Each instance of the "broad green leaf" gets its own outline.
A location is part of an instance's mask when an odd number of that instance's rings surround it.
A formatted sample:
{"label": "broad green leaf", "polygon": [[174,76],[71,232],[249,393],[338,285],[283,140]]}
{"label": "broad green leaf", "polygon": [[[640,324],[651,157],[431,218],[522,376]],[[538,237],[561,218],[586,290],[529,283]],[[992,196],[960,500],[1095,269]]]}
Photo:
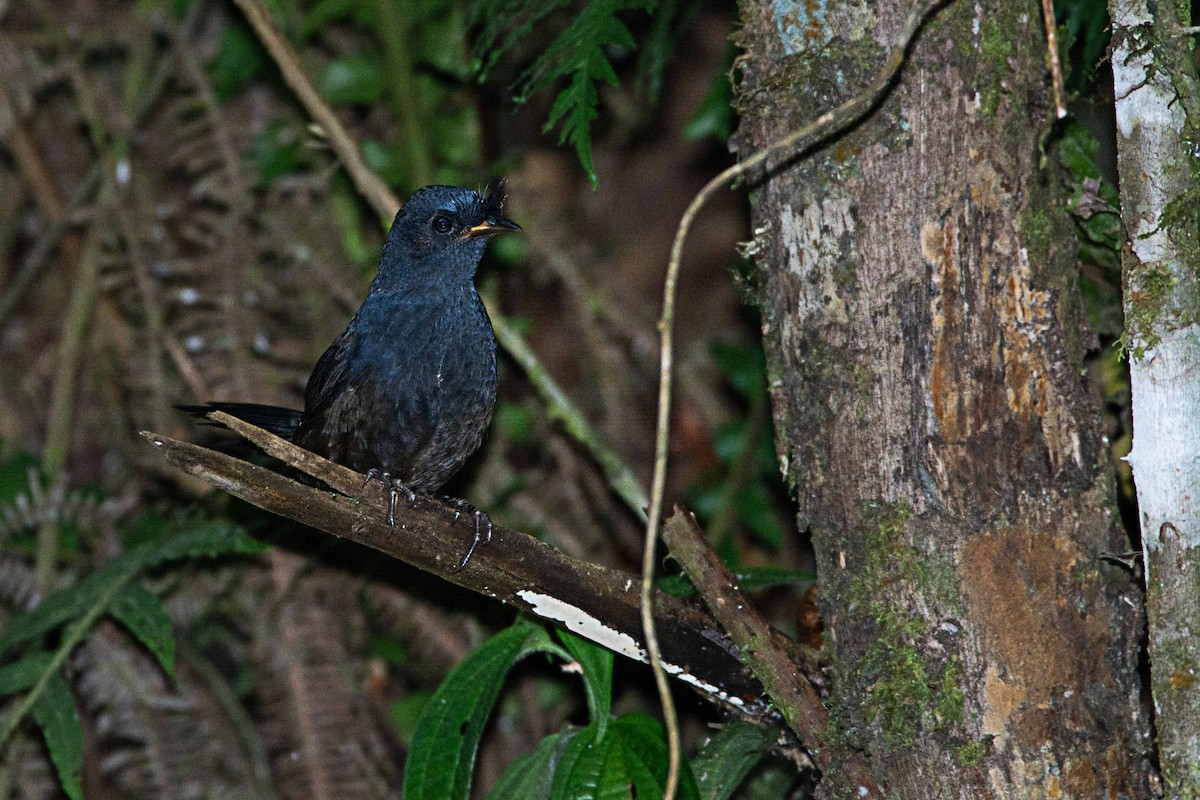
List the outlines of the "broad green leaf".
{"label": "broad green leaf", "polygon": [[83,759],[83,730],[70,688],[60,672],[56,672],[51,678],[45,690],[33,706],[33,717],[41,730],[64,792],[73,800],[82,800],[83,792],[81,778]]}
{"label": "broad green leaf", "polygon": [[171,621],[161,603],[153,593],[136,583],[131,583],[118,594],[109,610],[111,615],[133,634],[157,659],[167,675],[174,680],[173,663],[176,645]]}
{"label": "broad green leaf", "polygon": [[[645,714],[631,713],[615,719],[610,727],[610,735],[619,735],[620,739],[622,756],[639,798],[661,797],[666,784],[668,754],[662,726],[657,720]],[[680,764],[679,800],[697,800],[698,793],[693,773],[685,759]]]}
{"label": "broad green leaf", "polygon": [[692,771],[696,779],[699,795],[702,800],[728,800],[745,779],[749,772],[760,760],[776,736],[775,732],[766,727],[739,720],[734,720],[709,740],[691,763]]}
{"label": "broad green leaf", "polygon": [[16,662],[0,667],[0,696],[9,694],[30,688],[38,681],[49,666],[53,657],[52,653],[45,651],[40,651]]}
{"label": "broad green leaf", "polygon": [[587,697],[591,722],[599,727],[600,736],[605,732],[611,710],[611,695],[613,660],[613,652],[563,629],[557,629],[556,634],[582,668],[585,690]]}
{"label": "broad green leaf", "polygon": [[[644,714],[627,714],[612,721],[603,736],[596,725],[591,725],[579,732],[564,752],[555,773],[552,795],[556,800],[626,800],[632,796],[640,798],[660,798],[664,793],[667,769],[667,749],[659,722]],[[695,784],[685,764],[681,764],[681,784],[677,797],[683,800],[697,797]]]}
{"label": "broad green leaf", "polygon": [[519,758],[508,767],[494,786],[488,796],[489,800],[551,800],[551,789],[554,772],[562,753],[575,736],[575,729],[567,730],[546,736],[539,744],[535,751]]}
{"label": "broad green leaf", "polygon": [[474,764],[480,739],[497,697],[510,668],[528,653],[540,651],[563,653],[542,628],[522,620],[493,637],[475,650],[457,666],[439,687],[423,711],[415,732],[405,768],[404,793],[405,800],[455,800],[468,797]]}

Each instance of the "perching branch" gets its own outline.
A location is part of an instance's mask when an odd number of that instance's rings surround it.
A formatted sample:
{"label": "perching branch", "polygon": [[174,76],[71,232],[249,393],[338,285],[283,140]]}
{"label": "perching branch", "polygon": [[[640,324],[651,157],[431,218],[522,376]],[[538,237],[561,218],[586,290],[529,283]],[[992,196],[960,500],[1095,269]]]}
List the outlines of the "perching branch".
{"label": "perching branch", "polygon": [[[261,508],[381,552],[458,585],[549,620],[624,656],[646,661],[640,622],[637,576],[572,558],[528,535],[496,525],[490,541],[480,545],[465,568],[455,570],[473,537],[473,518],[428,496],[419,496],[411,509],[403,499],[397,504],[395,529],[387,523],[388,495],[382,485],[235,418],[216,411],[209,416],[293,468],[320,481],[324,487],[307,486],[271,470],[204,447],[147,432],[143,434],[171,464]],[[713,619],[695,606],[660,593],[654,599],[664,659],[673,675],[699,689],[710,700],[763,719],[771,716],[761,699],[762,687],[739,661],[737,650],[719,630]]]}

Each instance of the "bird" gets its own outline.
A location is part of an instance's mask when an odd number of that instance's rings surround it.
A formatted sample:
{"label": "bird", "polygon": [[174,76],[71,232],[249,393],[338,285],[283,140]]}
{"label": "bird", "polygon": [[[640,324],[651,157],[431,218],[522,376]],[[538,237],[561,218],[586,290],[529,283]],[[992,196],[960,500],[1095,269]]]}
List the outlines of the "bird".
{"label": "bird", "polygon": [[[412,506],[417,493],[428,494],[440,488],[480,446],[491,418],[497,391],[496,341],[490,319],[473,281],[488,241],[495,235],[522,229],[504,215],[505,181],[479,192],[463,187],[429,186],[416,190],[397,213],[388,234],[377,273],[359,310],[318,360],[306,384],[303,410],[250,403],[216,402],[179,408],[199,416],[218,409],[272,432],[308,450],[385,483],[390,491],[388,518],[393,527],[397,493],[404,493]],[[464,501],[449,499],[460,512],[468,508],[474,516],[475,538],[456,569],[466,566],[479,542],[491,539],[492,522]]]}

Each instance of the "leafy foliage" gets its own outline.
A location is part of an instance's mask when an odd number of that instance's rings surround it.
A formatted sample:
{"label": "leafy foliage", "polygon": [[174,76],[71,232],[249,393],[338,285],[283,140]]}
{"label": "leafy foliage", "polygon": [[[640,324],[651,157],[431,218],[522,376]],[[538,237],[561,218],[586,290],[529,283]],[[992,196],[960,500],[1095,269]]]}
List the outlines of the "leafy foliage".
{"label": "leafy foliage", "polygon": [[728,557],[732,555],[731,535],[736,524],[742,526],[759,542],[772,550],[780,546],[787,526],[777,504],[783,490],[775,455],[768,412],[765,357],[760,347],[731,343],[716,343],[712,349],[713,358],[728,384],[745,404],[746,416],[725,422],[715,431],[713,444],[719,467],[692,486],[689,493],[691,505],[720,552]]}
{"label": "leafy foliage", "polygon": [[[644,714],[632,713],[610,719],[613,653],[570,633],[556,632],[563,646],[556,645],[542,627],[522,619],[475,650],[445,680],[426,707],[417,726],[405,771],[405,798],[468,798],[475,755],[486,723],[510,669],[528,654],[541,652],[579,664],[588,701],[590,723],[583,728],[569,726],[544,738],[533,752],[512,763],[489,794],[492,799],[519,797],[535,800],[614,798],[661,796],[666,780],[667,749],[660,723]],[[744,723],[713,738],[696,760],[704,765],[703,794],[688,765],[683,765],[679,798],[729,798],[764,752],[774,735]]]}
{"label": "leafy foliage", "polygon": [[[619,81],[608,53],[635,48],[635,39],[618,14],[632,9],[654,12],[656,0],[600,0],[585,4],[574,19],[516,79],[514,86],[517,102],[524,102],[561,81],[567,82],[556,98],[544,128],[547,132],[560,126],[559,144],[572,143],[583,168],[594,186],[597,181],[592,157],[591,126],[598,116],[599,97],[597,83],[616,85]],[[484,0],[473,7],[472,21],[482,26],[475,48],[480,73],[483,78],[502,55],[510,49],[542,19],[566,4],[557,0],[549,2],[522,0]]]}
{"label": "leafy foliage", "polygon": [[[23,718],[30,715],[43,735],[64,792],[74,800],[82,797],[83,728],[64,668],[69,654],[89,636],[96,623],[107,615],[116,620],[151,652],[168,675],[173,675],[175,646],[170,620],[157,597],[137,582],[139,577],[156,568],[181,560],[261,551],[262,547],[238,528],[225,523],[181,516],[169,519],[157,518],[153,524],[159,536],[134,547],[75,583],[48,594],[38,605],[10,620],[0,635],[0,657],[26,643],[26,654],[0,667],[0,694],[25,694],[0,722],[0,745],[9,739]],[[55,644],[47,635],[62,629]],[[6,481],[6,490],[12,490],[15,484]],[[0,497],[2,503],[12,502],[10,498]]]}
{"label": "leafy foliage", "polygon": [[1065,27],[1069,69],[1068,84],[1071,91],[1080,92],[1094,83],[1096,70],[1102,59],[1109,40],[1109,18],[1106,0],[1054,0],[1056,23]]}
{"label": "leafy foliage", "polygon": [[1080,244],[1079,260],[1099,267],[1106,280],[1101,282],[1084,274],[1083,287],[1090,323],[1100,336],[1109,341],[1119,336],[1123,329],[1120,293],[1120,252],[1124,239],[1124,230],[1119,213],[1119,198],[1116,188],[1104,178],[1097,164],[1098,142],[1082,125],[1072,123],[1066,127],[1058,146],[1059,159],[1067,175],[1067,207],[1074,219]]}

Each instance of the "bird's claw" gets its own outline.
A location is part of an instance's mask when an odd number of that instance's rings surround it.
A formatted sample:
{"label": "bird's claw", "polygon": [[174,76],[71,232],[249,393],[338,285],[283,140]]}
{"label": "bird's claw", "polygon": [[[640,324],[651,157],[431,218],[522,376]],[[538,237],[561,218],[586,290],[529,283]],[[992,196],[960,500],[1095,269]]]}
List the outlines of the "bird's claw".
{"label": "bird's claw", "polygon": [[487,514],[477,509],[461,498],[453,498],[448,497],[443,498],[455,507],[455,515],[452,524],[456,523],[464,512],[470,512],[473,517],[474,525],[474,537],[464,556],[454,570],[456,572],[464,568],[470,560],[477,547],[481,543],[490,543],[494,527],[492,522]]}
{"label": "bird's claw", "polygon": [[372,480],[380,480],[389,491],[388,523],[393,529],[395,525],[395,511],[398,493],[405,493],[409,508],[414,507],[416,500],[416,494],[409,486],[395,479],[388,473],[372,467],[366,474],[364,486]]}

